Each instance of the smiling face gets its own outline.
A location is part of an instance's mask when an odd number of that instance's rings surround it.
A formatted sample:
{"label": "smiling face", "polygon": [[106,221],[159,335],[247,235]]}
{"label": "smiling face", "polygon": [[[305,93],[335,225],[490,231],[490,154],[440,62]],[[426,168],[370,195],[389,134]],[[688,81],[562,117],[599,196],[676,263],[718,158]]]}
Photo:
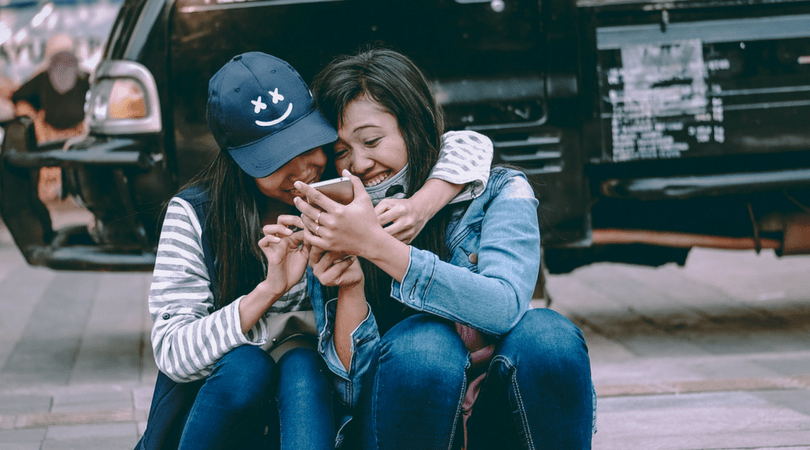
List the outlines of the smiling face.
{"label": "smiling face", "polygon": [[335,164],[339,174],[344,168],[360,178],[366,187],[375,186],[402,170],[407,164],[407,147],[400,131],[396,118],[369,96],[364,95],[348,103],[343,113],[341,126],[338,130],[338,140],[334,143]]}
{"label": "smiling face", "polygon": [[265,196],[293,206],[293,198],[303,196],[294,186],[295,181],[301,181],[308,184],[319,181],[325,167],[327,160],[326,156],[322,148],[318,147],[298,156],[267,177],[261,178],[255,178],[259,191]]}

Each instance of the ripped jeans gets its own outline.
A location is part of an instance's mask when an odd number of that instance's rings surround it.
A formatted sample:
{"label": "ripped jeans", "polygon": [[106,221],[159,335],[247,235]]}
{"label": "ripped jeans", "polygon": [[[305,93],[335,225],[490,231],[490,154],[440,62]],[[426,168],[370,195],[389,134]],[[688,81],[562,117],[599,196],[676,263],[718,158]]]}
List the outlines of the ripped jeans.
{"label": "ripped jeans", "polygon": [[[467,425],[468,449],[590,449],[594,421],[594,400],[588,352],[581,331],[565,317],[549,309],[529,310],[514,329],[498,342],[484,382]],[[428,314],[419,314],[408,318],[394,326],[382,337],[376,367],[369,371],[369,389],[361,397],[361,449],[457,449],[462,443],[460,424],[461,405],[467,385],[465,370],[469,362],[469,354],[453,324]]]}

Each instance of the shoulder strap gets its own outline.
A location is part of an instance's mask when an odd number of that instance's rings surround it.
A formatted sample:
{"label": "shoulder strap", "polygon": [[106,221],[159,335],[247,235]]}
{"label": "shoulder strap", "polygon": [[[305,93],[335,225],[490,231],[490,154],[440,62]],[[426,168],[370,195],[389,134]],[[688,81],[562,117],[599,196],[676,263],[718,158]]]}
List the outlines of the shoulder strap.
{"label": "shoulder strap", "polygon": [[205,262],[212,290],[216,294],[215,290],[217,285],[215,265],[216,259],[209,239],[206,232],[208,207],[210,203],[207,192],[199,186],[195,186],[184,190],[177,195],[177,197],[184,199],[193,207],[199,221],[202,232],[201,238]]}

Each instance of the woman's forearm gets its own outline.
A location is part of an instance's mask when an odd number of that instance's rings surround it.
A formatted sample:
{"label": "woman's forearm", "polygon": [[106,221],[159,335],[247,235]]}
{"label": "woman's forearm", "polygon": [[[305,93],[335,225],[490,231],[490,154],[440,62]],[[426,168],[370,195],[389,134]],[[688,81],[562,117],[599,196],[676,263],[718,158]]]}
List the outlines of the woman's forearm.
{"label": "woman's forearm", "polygon": [[432,218],[437,213],[462,191],[464,185],[454,184],[436,178],[432,178],[427,180],[423,186],[411,196],[410,200],[420,207],[425,218]]}
{"label": "woman's forearm", "polygon": [[240,324],[242,333],[246,334],[258,321],[267,310],[281,296],[270,293],[262,282],[257,287],[243,298],[239,304]]}
{"label": "woman's forearm", "polygon": [[376,233],[367,240],[360,256],[370,261],[397,281],[401,281],[404,277],[410,264],[410,246],[400,241],[379,228]]}
{"label": "woman's forearm", "polygon": [[338,292],[338,297],[335,321],[335,333],[334,337],[335,349],[341,362],[346,370],[350,372],[351,360],[353,355],[352,350],[352,333],[368,315],[368,305],[366,301],[362,283],[351,286],[341,287]]}

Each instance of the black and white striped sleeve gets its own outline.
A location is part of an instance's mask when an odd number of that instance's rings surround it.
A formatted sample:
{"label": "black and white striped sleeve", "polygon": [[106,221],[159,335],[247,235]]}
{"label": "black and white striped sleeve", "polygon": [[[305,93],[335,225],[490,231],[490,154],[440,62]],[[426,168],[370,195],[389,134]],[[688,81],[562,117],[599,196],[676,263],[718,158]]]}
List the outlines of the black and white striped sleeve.
{"label": "black and white striped sleeve", "polygon": [[230,350],[244,344],[260,345],[266,341],[267,333],[264,322],[260,321],[246,335],[241,332],[239,309],[241,297],[225,307],[215,311],[212,292],[201,243],[201,227],[193,208],[184,199],[174,198],[169,203],[160,236],[148,303],[150,313],[154,322],[151,338],[157,367],[174,381],[185,382],[203,378],[209,375],[215,363]]}
{"label": "black and white striped sleeve", "polygon": [[438,161],[431,173],[429,178],[434,178],[443,180],[453,184],[466,185],[462,192],[453,199],[450,204],[475,198],[484,191],[489,176],[493,155],[493,144],[489,138],[477,132],[464,130],[466,131],[452,131],[445,133],[442,137],[442,146]]}

